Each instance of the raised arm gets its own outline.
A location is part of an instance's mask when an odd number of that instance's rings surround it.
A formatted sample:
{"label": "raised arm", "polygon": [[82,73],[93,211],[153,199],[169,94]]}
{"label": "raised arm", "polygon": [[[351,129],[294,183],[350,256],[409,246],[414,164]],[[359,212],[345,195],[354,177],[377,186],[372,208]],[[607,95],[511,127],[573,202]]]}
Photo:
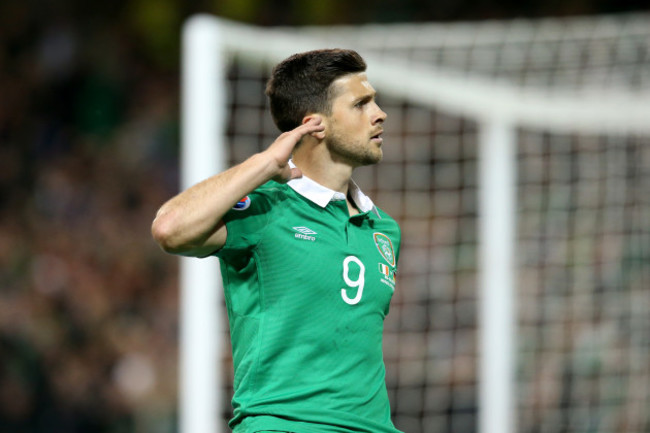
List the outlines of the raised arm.
{"label": "raised arm", "polygon": [[169,253],[189,256],[202,257],[208,255],[221,248],[226,243],[227,233],[222,217],[242,198],[259,186],[271,179],[284,182],[302,175],[298,169],[289,167],[288,161],[295,146],[305,135],[324,130],[320,118],[316,116],[293,130],[282,134],[264,151],[254,155],[242,163],[197,184],[180,193],[165,203],[158,211],[151,227],[153,237],[163,250]]}

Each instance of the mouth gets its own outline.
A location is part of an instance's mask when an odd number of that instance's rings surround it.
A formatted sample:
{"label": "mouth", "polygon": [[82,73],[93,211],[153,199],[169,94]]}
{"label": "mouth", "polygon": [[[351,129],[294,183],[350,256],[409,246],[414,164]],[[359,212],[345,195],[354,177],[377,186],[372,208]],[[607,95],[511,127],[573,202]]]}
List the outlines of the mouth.
{"label": "mouth", "polygon": [[379,130],[379,131],[370,137],[370,140],[375,143],[380,144],[383,142],[383,137],[382,139],[381,135],[383,132],[383,130]]}

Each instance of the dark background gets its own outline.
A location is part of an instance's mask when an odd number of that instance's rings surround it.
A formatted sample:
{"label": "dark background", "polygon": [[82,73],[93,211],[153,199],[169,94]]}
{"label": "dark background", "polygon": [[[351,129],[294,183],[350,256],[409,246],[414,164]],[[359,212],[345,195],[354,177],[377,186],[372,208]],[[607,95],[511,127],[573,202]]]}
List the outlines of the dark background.
{"label": "dark background", "polygon": [[178,288],[176,259],[161,253],[149,236],[149,227],[158,206],[178,190],[179,35],[183,19],[196,12],[207,12],[263,26],[474,20],[583,15],[648,10],[647,2],[639,0],[551,0],[531,2],[483,0],[469,1],[341,1],[280,1],[240,0],[214,1],[146,0],[99,2],[79,1],[1,0],[0,5],[0,432],[106,432],[175,431],[177,395]]}

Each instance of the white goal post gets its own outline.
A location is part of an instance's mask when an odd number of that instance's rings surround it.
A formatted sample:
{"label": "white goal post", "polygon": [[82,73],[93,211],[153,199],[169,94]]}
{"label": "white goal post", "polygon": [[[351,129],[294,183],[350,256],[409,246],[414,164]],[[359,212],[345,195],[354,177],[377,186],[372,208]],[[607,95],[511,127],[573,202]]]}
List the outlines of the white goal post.
{"label": "white goal post", "polygon": [[[231,59],[247,64],[267,68],[294,53],[324,47],[354,48],[367,60],[369,79],[382,97],[392,98],[475,121],[478,131],[478,230],[479,367],[478,428],[481,433],[514,433],[517,429],[515,396],[517,296],[517,136],[520,127],[564,136],[650,136],[650,76],[647,66],[650,15],[552,20],[445,24],[379,25],[320,28],[259,28],[201,14],[188,19],[183,29],[182,100],[182,189],[225,169],[231,158],[226,153],[228,91],[225,84]],[[180,432],[189,433],[226,431],[219,414],[225,394],[218,363],[224,335],[219,268],[213,260],[182,259],[181,377]],[[600,51],[612,49],[634,51],[635,47],[605,45],[628,37],[632,40],[645,39],[645,68],[622,68],[620,74],[605,73],[594,60],[594,75],[584,76],[571,61],[589,49],[590,56],[608,55]],[[564,68],[551,79],[539,73],[525,75],[513,66],[528,62],[567,62]],[[539,55],[525,51],[531,46]],[[553,46],[553,54],[543,48]]]}

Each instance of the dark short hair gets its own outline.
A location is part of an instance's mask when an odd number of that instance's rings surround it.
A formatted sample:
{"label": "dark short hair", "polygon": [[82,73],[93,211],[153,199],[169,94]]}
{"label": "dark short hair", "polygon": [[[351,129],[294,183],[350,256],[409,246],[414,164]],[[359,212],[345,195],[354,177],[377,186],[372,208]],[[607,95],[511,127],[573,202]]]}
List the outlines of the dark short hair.
{"label": "dark short hair", "polygon": [[366,71],[366,63],[358,53],[352,50],[340,49],[323,49],[294,54],[274,67],[266,88],[266,94],[269,98],[271,114],[276,125],[283,132],[291,130],[300,125],[304,116],[311,112],[321,112],[325,114],[331,114],[331,100],[333,96],[331,83],[344,75]]}

